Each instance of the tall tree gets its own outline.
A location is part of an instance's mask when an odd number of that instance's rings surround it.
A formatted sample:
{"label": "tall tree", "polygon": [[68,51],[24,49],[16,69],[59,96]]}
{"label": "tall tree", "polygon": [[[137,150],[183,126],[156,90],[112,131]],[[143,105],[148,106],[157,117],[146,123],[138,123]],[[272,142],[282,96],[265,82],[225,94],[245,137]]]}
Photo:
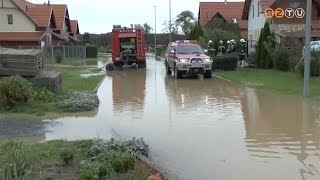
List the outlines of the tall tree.
{"label": "tall tree", "polygon": [[195,18],[193,13],[192,12],[187,10],[188,11],[184,11],[180,13],[177,17],[176,21],[175,21],[181,28],[181,29],[185,35],[189,35],[193,26],[193,25]]}
{"label": "tall tree", "polygon": [[146,34],[149,34],[153,29],[148,23],[144,23],[143,26],[143,28]]}
{"label": "tall tree", "polygon": [[91,37],[89,33],[87,32],[85,32],[83,36],[83,41],[82,39],[83,44],[91,43]]}
{"label": "tall tree", "polygon": [[170,24],[168,21],[166,21],[162,24],[164,27],[162,30],[163,33],[169,33],[170,31],[170,26],[171,28],[171,33],[174,34],[179,34],[178,31],[178,27],[177,23],[171,22],[171,27]]}

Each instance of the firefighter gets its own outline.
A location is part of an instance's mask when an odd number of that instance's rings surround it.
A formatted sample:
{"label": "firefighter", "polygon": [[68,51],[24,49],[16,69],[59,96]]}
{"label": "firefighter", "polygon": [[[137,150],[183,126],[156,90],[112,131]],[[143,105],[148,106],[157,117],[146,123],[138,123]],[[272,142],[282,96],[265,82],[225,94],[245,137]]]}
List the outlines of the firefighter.
{"label": "firefighter", "polygon": [[215,55],[216,50],[214,46],[214,42],[211,40],[209,40],[207,47],[208,48],[208,52],[210,57],[213,58]]}
{"label": "firefighter", "polygon": [[231,45],[232,53],[235,53],[236,51],[236,43],[234,39],[231,40]]}
{"label": "firefighter", "polygon": [[226,49],[224,45],[223,46],[223,41],[221,40],[220,39],[219,44],[217,56],[222,56],[224,54]]}
{"label": "firefighter", "polygon": [[244,39],[240,39],[239,50],[239,54],[240,64],[243,68],[244,64],[244,60],[246,55],[246,41]]}
{"label": "firefighter", "polygon": [[232,46],[231,41],[232,40],[228,40],[227,43],[227,51],[226,49],[227,53],[232,53],[232,49],[231,44]]}

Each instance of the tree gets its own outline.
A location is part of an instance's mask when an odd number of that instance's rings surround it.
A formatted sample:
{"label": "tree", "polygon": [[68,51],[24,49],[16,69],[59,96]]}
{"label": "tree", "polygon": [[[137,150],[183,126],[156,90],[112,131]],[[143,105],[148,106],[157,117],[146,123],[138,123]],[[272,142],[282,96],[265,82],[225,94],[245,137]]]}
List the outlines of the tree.
{"label": "tree", "polygon": [[144,23],[143,26],[143,28],[146,34],[149,34],[153,29],[148,23]]}
{"label": "tree", "polygon": [[83,43],[84,44],[91,43],[91,37],[89,33],[87,32],[85,32],[83,36],[82,44]]}
{"label": "tree", "polygon": [[270,29],[269,24],[266,20],[264,27],[261,29],[261,33],[259,38],[258,45],[256,49],[257,53],[257,65],[259,68],[263,68],[268,69],[273,68],[273,64],[272,57],[270,53],[270,51],[268,51],[268,46],[274,47],[275,45],[274,37],[271,32]]}
{"label": "tree", "polygon": [[189,35],[191,31],[195,18],[193,13],[192,12],[187,10],[182,12],[178,15],[176,21],[175,19],[176,24],[178,24],[181,28],[183,32],[185,35]]}
{"label": "tree", "polygon": [[170,26],[171,28],[171,33],[174,34],[179,34],[178,31],[178,25],[172,21],[171,23],[171,27],[168,21],[166,21],[162,24],[164,27],[162,30],[163,33],[169,33],[170,31]]}
{"label": "tree", "polygon": [[204,34],[204,32],[200,24],[199,25],[197,21],[196,21],[193,26],[193,28],[190,33],[189,39],[192,40],[199,40],[201,36],[202,37]]}

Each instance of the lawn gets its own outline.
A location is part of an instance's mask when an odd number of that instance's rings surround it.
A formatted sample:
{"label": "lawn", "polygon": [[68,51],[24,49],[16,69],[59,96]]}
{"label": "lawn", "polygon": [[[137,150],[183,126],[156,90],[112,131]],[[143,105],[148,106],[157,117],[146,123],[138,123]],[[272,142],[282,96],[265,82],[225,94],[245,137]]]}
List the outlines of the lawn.
{"label": "lawn", "polygon": [[[97,73],[97,69],[90,69],[83,67],[71,67],[55,66],[54,68],[50,67],[50,70],[61,72],[63,77],[62,82],[62,92],[59,94],[53,94],[49,92],[40,90],[38,93],[45,101],[40,101],[36,99],[30,99],[28,103],[11,106],[12,107],[2,106],[0,109],[0,111],[4,112],[15,113],[21,113],[34,114],[38,116],[42,116],[49,112],[55,113],[68,112],[66,113],[75,112],[88,111],[95,108],[91,107],[99,104],[92,104],[92,99],[87,97],[93,97],[87,94],[91,92],[96,96],[94,91],[98,85],[102,80],[105,76],[103,74],[96,76],[92,76],[85,78],[80,76],[83,74]],[[81,96],[75,97],[74,92],[87,92],[89,92]],[[56,105],[62,102],[64,102],[65,99],[70,104]],[[72,100],[68,100],[72,97]],[[0,102],[1,105],[4,102]]]}
{"label": "lawn", "polygon": [[101,80],[102,80],[103,76],[92,76],[87,78],[83,78],[82,79],[81,74],[90,73],[91,71],[86,68],[82,67],[55,67],[54,70],[58,72],[61,72],[63,76],[62,86],[63,88],[63,92],[66,93],[76,91],[90,91],[94,90]]}
{"label": "lawn", "polygon": [[[287,72],[283,72],[274,70],[270,70],[256,69],[249,68],[247,69],[241,69],[234,71],[223,71],[215,72],[215,74],[231,81],[252,87],[264,89],[291,95],[296,95],[301,96],[303,93],[303,78],[297,73]],[[310,95],[313,97],[320,96],[320,77],[310,78]]]}
{"label": "lawn", "polygon": [[[138,159],[136,155],[142,152],[148,152],[149,150],[147,145],[136,139],[137,140],[123,141],[115,141],[89,140],[69,142],[65,141],[52,141],[43,143],[29,144],[12,141],[0,144],[0,179],[59,179],[63,180],[72,179],[89,179],[93,180],[104,179],[112,179],[117,180],[124,179],[139,180],[146,179],[151,173],[155,173],[155,170],[149,167],[144,163]],[[137,147],[141,145],[145,147],[143,150]],[[133,145],[127,142],[135,141]]]}

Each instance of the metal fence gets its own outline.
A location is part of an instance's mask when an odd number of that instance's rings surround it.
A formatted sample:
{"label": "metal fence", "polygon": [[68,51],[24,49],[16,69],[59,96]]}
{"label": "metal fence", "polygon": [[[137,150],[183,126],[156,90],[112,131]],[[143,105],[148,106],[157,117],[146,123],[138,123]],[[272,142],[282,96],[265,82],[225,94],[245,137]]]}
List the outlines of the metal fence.
{"label": "metal fence", "polygon": [[86,48],[85,46],[67,45],[57,46],[51,45],[53,46],[46,46],[42,48],[43,57],[44,61],[44,64],[48,66],[56,64],[73,65],[85,65],[86,63],[85,59],[86,57]]}

